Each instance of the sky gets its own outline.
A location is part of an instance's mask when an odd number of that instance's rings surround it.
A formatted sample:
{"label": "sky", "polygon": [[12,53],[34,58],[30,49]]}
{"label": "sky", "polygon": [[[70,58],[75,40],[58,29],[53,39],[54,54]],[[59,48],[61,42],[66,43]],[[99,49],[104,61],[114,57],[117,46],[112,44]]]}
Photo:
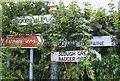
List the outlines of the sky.
{"label": "sky", "polygon": [[[80,7],[83,8],[83,2],[89,2],[91,4],[91,6],[93,9],[97,9],[101,7],[105,8],[108,11],[109,7],[108,7],[108,4],[111,0],[76,0],[78,2],[78,4]],[[68,6],[70,4],[70,2],[75,1],[75,0],[45,0],[45,1],[52,1],[52,2],[55,2],[57,4],[59,3],[59,1],[63,1],[66,6]],[[112,0],[112,3],[114,3],[115,4],[115,10],[118,10],[118,3],[120,0]],[[41,1],[41,0],[29,0],[29,1]],[[17,0],[17,1],[20,1],[20,0]],[[10,0],[8,0],[9,2]],[[27,1],[27,0],[26,0]],[[43,0],[44,1],[44,0]],[[3,1],[4,2],[4,1]],[[1,7],[1,6],[0,7]]]}
{"label": "sky", "polygon": [[[107,11],[109,9],[108,4],[111,0],[76,0],[78,2],[78,4],[82,9],[83,7],[83,2],[89,2],[90,3],[92,8],[95,9],[97,9],[101,7],[105,8]],[[115,10],[118,10],[118,3],[120,0],[112,0],[112,3],[116,4],[115,5]],[[63,1],[66,6],[67,6],[71,3],[69,2],[75,1],[75,0],[60,0],[62,1]],[[59,0],[50,0],[48,1],[54,1],[57,5],[59,1]]]}

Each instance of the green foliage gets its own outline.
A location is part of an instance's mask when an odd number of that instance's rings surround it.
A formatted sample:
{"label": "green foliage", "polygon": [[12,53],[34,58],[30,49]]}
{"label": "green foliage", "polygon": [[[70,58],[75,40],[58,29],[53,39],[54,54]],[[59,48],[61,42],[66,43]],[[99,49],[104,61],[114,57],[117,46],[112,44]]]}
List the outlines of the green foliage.
{"label": "green foliage", "polygon": [[119,75],[120,77],[119,73],[120,75],[120,68],[119,70],[120,66],[120,63],[119,65],[120,61],[120,57],[116,54],[113,53],[115,52],[111,53],[110,53],[103,58],[101,62],[96,61],[94,65],[96,69],[96,72],[97,80],[100,80],[101,81],[105,79],[108,80],[115,80],[119,81],[120,79]]}
{"label": "green foliage", "polygon": [[[74,41],[72,40],[76,41],[80,40],[80,39],[86,42],[88,42],[89,38],[90,40],[92,36],[90,33],[92,31],[89,21],[85,19],[82,12],[80,8],[77,4],[76,2],[72,2],[69,7],[66,7],[62,2],[58,5],[60,6],[58,10],[50,14],[54,15],[53,16],[54,20],[51,22],[49,31],[50,35],[49,33],[51,41],[53,41],[53,44],[56,44],[64,40],[70,41]],[[73,48],[69,49],[66,50],[72,50]]]}
{"label": "green foliage", "polygon": [[[16,17],[27,16],[37,15],[48,14],[48,8],[46,3],[44,2],[20,2],[16,3],[10,2],[3,2],[2,5],[2,11],[3,15],[2,21],[3,19],[2,35],[5,36],[11,34],[16,36],[21,35],[31,34],[31,29],[32,31],[34,30],[33,34],[39,33],[43,34],[42,33],[47,26],[46,24],[42,24],[34,25],[32,23],[28,23],[28,25],[24,27],[22,27],[19,25],[21,24],[16,21]],[[29,71],[29,50],[25,49],[21,49],[18,47],[19,48],[12,49],[8,48],[2,49],[2,57],[3,61],[2,62],[3,66],[2,71],[2,78],[5,80],[9,80],[19,79],[24,80],[28,79]],[[34,75],[35,78],[43,78],[47,77],[44,73],[49,71],[47,71],[49,68],[49,63],[48,63],[45,61],[47,56],[49,55],[45,54],[41,54],[40,55],[41,51],[36,51],[34,61],[35,61],[34,68],[36,73]],[[40,73],[41,73],[43,72],[44,75],[40,76],[37,75]],[[9,62],[10,62],[10,66],[6,63]],[[48,51],[47,51],[43,53],[48,53]],[[43,65],[42,67],[41,64]],[[43,49],[42,51],[44,51]],[[40,69],[40,65],[41,67]],[[43,57],[45,58],[42,58]],[[38,63],[39,62],[41,63]]]}
{"label": "green foliage", "polygon": [[17,21],[16,22],[16,17],[28,16],[37,15],[48,14],[48,10],[47,3],[43,2],[19,2],[15,3],[11,2],[7,3],[9,2],[4,2],[3,1],[2,6],[3,20],[2,18],[3,22],[2,26],[3,30],[2,28],[3,31],[2,32],[3,36],[4,34],[6,35],[11,34],[15,34],[15,32],[19,34],[27,34],[25,33],[29,34],[31,32],[28,30],[33,30],[34,28],[34,30],[38,29],[38,26],[34,26],[31,24],[30,24],[26,27],[20,27],[20,23],[19,25]]}
{"label": "green foliage", "polygon": [[[2,69],[2,75],[4,80],[12,79],[10,80],[15,79],[22,79],[23,80],[27,78],[28,76],[28,71],[26,71],[28,67],[28,59],[27,61],[28,57],[28,56],[24,54],[23,53],[24,50],[24,53],[28,54],[29,53],[25,52],[25,50],[18,49],[14,49],[6,48],[7,49],[2,49],[2,60],[3,58],[2,62],[2,66],[3,64]],[[9,63],[11,64],[8,64]]]}
{"label": "green foliage", "polygon": [[[41,19],[42,22],[39,23],[34,25],[31,21],[25,26],[21,27],[17,20],[16,22],[16,17],[20,17],[29,16],[33,17],[35,15],[44,15],[49,13],[48,8],[46,3],[42,2],[21,2],[15,3],[12,2],[8,3],[2,3],[3,9],[2,8],[3,13],[2,17],[3,25],[2,30],[3,28],[2,34],[6,36],[7,35],[11,34],[17,36],[19,35],[34,34],[40,33],[43,37],[45,42],[42,46],[38,45],[37,44],[38,49],[35,49],[34,64],[33,63],[34,69],[34,79],[49,79],[50,77],[50,54],[51,54],[55,51],[59,51],[74,50],[79,49],[79,48],[74,47],[73,45],[69,45],[65,48],[63,48],[59,47],[62,40],[74,41],[83,40],[87,44],[84,46],[80,46],[80,48],[81,49],[90,50],[92,49],[88,44],[87,42],[95,35],[114,35],[116,34],[118,39],[120,38],[119,33],[119,25],[118,12],[114,10],[114,6],[113,4],[109,4],[109,5],[112,10],[112,12],[110,11],[109,15],[107,14],[106,13],[105,9],[101,8],[97,10],[93,10],[90,5],[89,3],[84,3],[84,7],[85,6],[83,10],[77,5],[77,2],[72,2],[69,6],[69,7],[64,5],[62,1],[59,5],[59,9],[50,13],[52,17],[49,24],[44,23],[45,18],[43,16]],[[115,79],[119,78],[120,70],[119,68],[120,64],[120,59],[119,55],[116,54],[116,51],[112,51],[110,49],[108,55],[106,54],[102,59],[102,61],[98,61],[100,60],[94,58],[92,59],[81,58],[79,62],[77,63],[59,63],[58,75],[60,79],[73,79],[77,80],[80,79],[83,81],[90,79],[89,80],[97,81],[101,81],[104,79]],[[9,48],[2,49],[1,52],[3,61],[2,62],[2,76],[4,80],[12,79],[19,79],[24,80],[28,79],[29,69],[28,70],[29,64],[29,50],[25,49],[20,49],[19,47],[15,49],[11,49],[8,47]],[[119,49],[119,39],[117,43]],[[97,50],[101,51],[101,48],[97,48]],[[10,66],[6,63],[10,61]]]}
{"label": "green foliage", "polygon": [[116,46],[118,54],[120,54],[120,49],[119,51],[120,47],[120,33],[119,35],[120,31],[120,12],[119,14],[115,13],[114,12],[115,16],[114,21],[114,26],[116,27],[116,31],[115,32],[117,40],[116,41]]}
{"label": "green foliage", "polygon": [[116,25],[118,25],[118,12],[114,10],[114,4],[108,3],[110,4],[108,4],[110,8],[109,12],[105,12],[107,11],[103,8],[102,7],[96,10],[92,10],[88,4],[87,7],[88,5],[87,9],[88,7],[87,12],[89,12],[88,16],[89,14],[89,20],[91,24],[93,30],[92,35],[98,36],[111,35],[115,35],[115,30],[117,29]]}
{"label": "green foliage", "polygon": [[93,80],[94,81],[95,81],[95,76],[93,67],[91,61],[87,60],[89,59],[84,58],[80,58],[79,63],[78,61],[76,65],[73,65],[71,64],[68,71],[68,79],[79,79],[83,81],[88,79],[86,78],[89,78]]}

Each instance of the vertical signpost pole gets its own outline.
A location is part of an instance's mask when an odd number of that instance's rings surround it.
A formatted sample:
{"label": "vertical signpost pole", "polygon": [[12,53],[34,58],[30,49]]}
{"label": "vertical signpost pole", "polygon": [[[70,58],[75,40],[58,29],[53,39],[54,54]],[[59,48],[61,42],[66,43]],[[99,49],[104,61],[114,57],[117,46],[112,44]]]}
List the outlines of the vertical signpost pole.
{"label": "vertical signpost pole", "polygon": [[[58,63],[56,62],[51,62],[51,77],[50,75],[51,81],[57,81],[58,77],[57,75]],[[55,45],[53,48],[53,51],[55,51]]]}
{"label": "vertical signpost pole", "polygon": [[29,80],[32,81],[33,77],[33,58],[34,52],[33,48],[30,48],[30,59],[29,72]]}
{"label": "vertical signpost pole", "polygon": [[10,61],[11,60],[7,59],[7,66],[9,69],[10,65]]}
{"label": "vertical signpost pole", "polygon": [[57,81],[58,77],[57,74],[58,63],[56,62],[51,62],[51,81]]}

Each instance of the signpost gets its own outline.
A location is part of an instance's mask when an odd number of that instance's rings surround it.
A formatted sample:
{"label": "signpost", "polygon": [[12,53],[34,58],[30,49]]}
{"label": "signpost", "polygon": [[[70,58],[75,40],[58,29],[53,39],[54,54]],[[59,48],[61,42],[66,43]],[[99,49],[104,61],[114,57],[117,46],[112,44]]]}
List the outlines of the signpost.
{"label": "signpost", "polygon": [[54,54],[51,54],[51,64],[52,62],[51,67],[51,79],[54,79],[50,81],[53,81],[58,79],[58,76],[56,75],[58,66],[57,62],[78,62],[79,60],[79,58],[83,57],[88,59],[89,58],[93,55],[93,51],[96,56],[96,58],[98,58],[101,62],[101,53],[100,55],[97,51],[93,50],[92,52],[89,52],[85,50],[78,50],[76,51],[72,51],[58,52],[54,52]]}
{"label": "signpost", "polygon": [[[20,25],[28,25],[28,23],[32,22],[34,24],[40,23],[41,22],[49,24],[51,20],[52,16],[53,15],[47,14],[49,15],[40,16],[42,15],[38,16],[40,15],[35,15],[32,17],[30,16],[18,17],[17,18],[18,23],[20,23]],[[42,19],[45,18],[45,20]]]}
{"label": "signpost", "polygon": [[99,47],[104,46],[114,46],[115,44],[113,40],[113,37],[111,36],[93,36],[93,37],[90,42],[90,45],[93,47],[98,47],[101,46]]}
{"label": "signpost", "polygon": [[79,58],[83,57],[87,58],[92,56],[94,54],[96,57],[97,58],[101,61],[101,54],[100,54],[94,50],[92,51],[94,52],[89,52],[85,50],[78,50],[76,51],[71,51],[59,52],[55,52],[55,53],[51,55],[51,61],[58,62],[78,62],[79,60]]}
{"label": "signpost", "polygon": [[2,47],[0,48],[4,48],[8,47],[13,48],[17,48],[18,46],[22,48],[29,48],[30,50],[30,57],[29,72],[29,80],[31,81],[33,78],[33,64],[34,50],[33,48],[37,48],[36,44],[37,46],[38,44],[42,45],[44,41],[44,40],[42,36],[40,35],[42,34],[34,34],[36,35],[31,35],[21,36],[17,36],[9,35],[6,37],[1,38],[0,42],[2,42]]}
{"label": "signpost", "polygon": [[[114,46],[115,44],[113,40],[113,37],[115,36],[93,36],[93,38],[89,41],[90,45],[90,46],[95,47],[108,46]],[[66,40],[62,42],[60,47],[66,47],[66,45],[72,44],[77,46],[75,47],[79,47],[85,44],[85,42],[80,40],[81,41],[68,41]]]}
{"label": "signpost", "polygon": [[29,80],[31,81],[33,78],[33,61],[34,51],[31,47],[30,50],[30,58],[29,71]]}
{"label": "signpost", "polygon": [[39,44],[43,44],[44,40],[41,35],[42,34],[37,34],[33,35],[29,35],[23,36],[18,36],[8,35],[7,37],[3,37],[1,40],[2,44],[2,48],[10,47],[11,48],[17,48],[17,46],[21,47],[22,48],[37,48],[37,46],[35,45]]}

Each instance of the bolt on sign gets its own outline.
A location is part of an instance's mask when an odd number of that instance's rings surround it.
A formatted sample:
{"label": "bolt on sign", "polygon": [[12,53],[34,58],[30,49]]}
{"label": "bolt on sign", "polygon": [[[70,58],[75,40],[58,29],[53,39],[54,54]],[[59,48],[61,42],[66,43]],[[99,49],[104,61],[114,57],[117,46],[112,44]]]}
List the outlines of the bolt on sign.
{"label": "bolt on sign", "polygon": [[31,35],[21,36],[17,36],[9,35],[6,37],[2,37],[0,41],[2,42],[2,48],[6,47],[15,48],[18,46],[18,47],[25,48],[37,48],[37,46],[35,45],[42,44],[43,44],[44,40],[42,36],[40,35],[42,34],[34,34],[36,35]]}
{"label": "bolt on sign", "polygon": [[54,52],[54,54],[51,54],[51,61],[60,62],[78,62],[79,60],[79,58],[83,57],[88,58],[92,56],[93,54],[97,56],[94,58],[98,58],[101,62],[101,54],[100,54],[96,51],[94,50],[93,52],[89,52],[85,50],[78,50],[76,51],[72,51],[58,52]]}

